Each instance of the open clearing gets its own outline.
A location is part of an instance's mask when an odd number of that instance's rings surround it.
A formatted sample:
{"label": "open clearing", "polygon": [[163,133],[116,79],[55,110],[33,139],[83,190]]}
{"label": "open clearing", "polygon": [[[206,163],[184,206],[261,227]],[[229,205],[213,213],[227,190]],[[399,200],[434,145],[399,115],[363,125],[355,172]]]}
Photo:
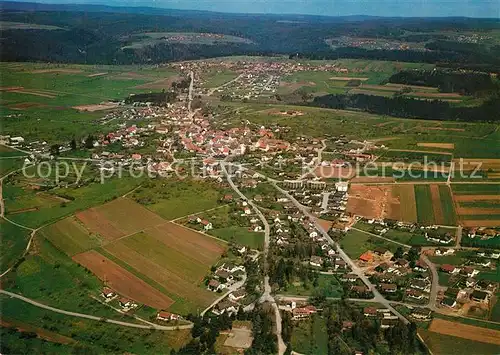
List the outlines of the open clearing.
{"label": "open clearing", "polygon": [[417,143],[417,146],[422,147],[436,148],[443,149],[454,149],[455,146],[454,143]]}
{"label": "open clearing", "polygon": [[400,185],[398,186],[394,186],[393,190],[393,194],[399,199],[400,203],[400,212],[402,221],[411,222],[417,222],[417,212],[415,200],[415,191],[413,185]]}
{"label": "open clearing", "polygon": [[92,112],[105,110],[112,109],[118,107],[118,105],[119,104],[110,102],[102,104],[86,105],[75,106],[71,107],[79,111],[83,111]]}
{"label": "open clearing", "polygon": [[100,235],[109,240],[113,240],[122,236],[136,233],[147,228],[166,223],[166,221],[157,215],[132,200],[125,198],[119,198],[108,203],[77,214],[77,218],[83,222],[89,230]]}
{"label": "open clearing", "polygon": [[430,331],[442,334],[463,338],[471,340],[476,341],[500,345],[500,331],[492,329],[485,328],[473,326],[461,323],[444,320],[435,318],[432,322],[429,328]]}
{"label": "open clearing", "polygon": [[106,284],[120,294],[143,304],[159,309],[167,309],[173,302],[171,299],[149,285],[145,282],[94,250],[73,256],[73,260],[88,269]]}
{"label": "open clearing", "polygon": [[377,186],[351,185],[349,192],[349,199],[347,205],[347,212],[368,218],[382,219],[387,218],[399,220],[401,218],[400,213],[400,201],[392,194],[392,186]]}

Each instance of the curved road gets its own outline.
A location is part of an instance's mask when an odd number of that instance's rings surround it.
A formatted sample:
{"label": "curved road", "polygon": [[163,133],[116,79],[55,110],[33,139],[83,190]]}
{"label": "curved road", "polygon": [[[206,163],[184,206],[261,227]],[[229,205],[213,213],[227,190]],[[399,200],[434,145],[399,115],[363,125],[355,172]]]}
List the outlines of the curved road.
{"label": "curved road", "polygon": [[193,324],[182,325],[176,326],[170,326],[152,325],[150,326],[114,320],[96,316],[74,312],[64,310],[49,306],[38,302],[23,296],[4,290],[0,290],[0,294],[4,294],[12,298],[15,298],[21,300],[34,306],[52,311],[58,313],[66,315],[98,321],[102,321],[122,326],[133,327],[131,328],[150,329],[168,331],[184,329],[191,329],[193,326]]}

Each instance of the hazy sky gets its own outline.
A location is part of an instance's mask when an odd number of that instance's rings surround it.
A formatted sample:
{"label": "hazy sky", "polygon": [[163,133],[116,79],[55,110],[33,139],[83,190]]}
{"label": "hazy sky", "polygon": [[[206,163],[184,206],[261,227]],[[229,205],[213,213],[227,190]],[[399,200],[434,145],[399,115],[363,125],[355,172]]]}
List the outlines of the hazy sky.
{"label": "hazy sky", "polygon": [[397,16],[415,17],[422,16],[456,16],[500,18],[500,0],[129,0],[125,1],[119,0],[30,0],[35,2],[58,3],[73,3],[104,4],[116,6],[148,6],[178,9],[205,10],[222,12],[253,13],[300,14],[325,15],[331,16],[354,15]]}

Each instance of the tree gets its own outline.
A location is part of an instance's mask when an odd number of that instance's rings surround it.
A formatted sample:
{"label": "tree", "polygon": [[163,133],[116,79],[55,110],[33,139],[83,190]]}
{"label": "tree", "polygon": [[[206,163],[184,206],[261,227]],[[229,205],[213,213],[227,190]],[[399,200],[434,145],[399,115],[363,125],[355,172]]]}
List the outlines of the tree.
{"label": "tree", "polygon": [[75,151],[77,148],[77,144],[75,138],[73,138],[70,142],[70,146],[71,150]]}
{"label": "tree", "polygon": [[84,146],[88,149],[92,149],[94,146],[94,137],[91,135],[89,135],[85,140]]}
{"label": "tree", "polygon": [[54,144],[50,146],[50,154],[54,156],[59,156],[60,152],[60,150],[61,146],[58,144]]}

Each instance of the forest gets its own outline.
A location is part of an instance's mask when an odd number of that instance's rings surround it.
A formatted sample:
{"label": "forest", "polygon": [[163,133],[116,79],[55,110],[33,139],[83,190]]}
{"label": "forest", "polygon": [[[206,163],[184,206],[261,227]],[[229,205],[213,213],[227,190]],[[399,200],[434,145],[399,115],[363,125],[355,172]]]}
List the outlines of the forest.
{"label": "forest", "polygon": [[479,106],[466,107],[454,106],[448,102],[437,100],[423,100],[401,96],[389,97],[360,94],[349,95],[339,94],[331,94],[314,98],[310,105],[326,108],[341,109],[355,109],[373,113],[404,118],[415,118],[433,120],[456,121],[487,122],[498,122],[500,118],[497,113],[500,112],[500,97],[497,95],[492,96]]}
{"label": "forest", "polygon": [[[361,58],[434,63],[494,71],[500,71],[500,45],[491,45],[460,43],[443,36],[441,32],[451,28],[486,32],[500,29],[500,21],[492,19],[469,19],[465,18],[435,19],[417,19],[383,18],[364,16],[336,17],[281,15],[223,14],[217,13],[146,8],[128,8],[87,5],[52,5],[28,3],[2,2],[1,21],[57,26],[61,29],[45,30],[36,28],[25,30],[3,28],[0,40],[2,61],[45,61],[67,63],[106,64],[126,64],[155,63],[233,55],[288,55],[292,57],[318,59]],[[216,33],[240,37],[250,41],[244,42],[222,42],[214,45],[202,43],[160,43],[130,48],[132,36],[146,32],[193,32]],[[354,47],[343,47],[332,50],[325,39],[344,35],[410,41],[427,40],[426,51],[406,50],[370,50]]]}

